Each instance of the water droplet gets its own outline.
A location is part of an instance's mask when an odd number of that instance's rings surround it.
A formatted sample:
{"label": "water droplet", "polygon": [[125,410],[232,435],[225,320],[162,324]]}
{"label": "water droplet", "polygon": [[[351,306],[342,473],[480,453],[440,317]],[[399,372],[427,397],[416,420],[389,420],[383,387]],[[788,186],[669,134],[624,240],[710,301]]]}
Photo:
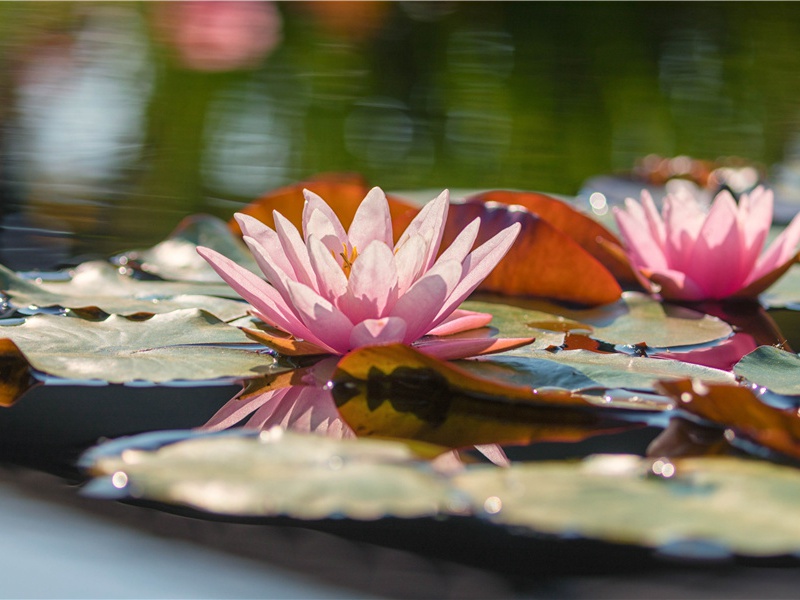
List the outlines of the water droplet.
{"label": "water droplet", "polygon": [[490,514],[495,514],[499,513],[502,509],[502,501],[499,497],[495,496],[490,496],[484,503],[484,511]]}
{"label": "water droplet", "polygon": [[674,476],[676,471],[674,464],[667,459],[658,459],[651,465],[651,471],[654,475],[669,479]]}
{"label": "water droplet", "polygon": [[112,475],[111,482],[114,487],[118,489],[124,489],[128,484],[128,477],[126,473],[122,471],[117,471]]}
{"label": "water droplet", "polygon": [[343,458],[337,455],[332,455],[328,460],[328,466],[331,470],[336,471],[340,470],[343,466]]}
{"label": "water droplet", "polygon": [[692,379],[692,388],[695,394],[700,396],[704,396],[709,394],[710,390],[703,382],[698,379]]}
{"label": "water droplet", "polygon": [[692,401],[692,394],[688,392],[685,392],[681,393],[680,398],[681,402],[686,403],[688,403]]}
{"label": "water droplet", "polygon": [[260,432],[258,438],[262,443],[274,443],[279,441],[283,438],[284,430],[279,426],[275,426],[267,430]]}

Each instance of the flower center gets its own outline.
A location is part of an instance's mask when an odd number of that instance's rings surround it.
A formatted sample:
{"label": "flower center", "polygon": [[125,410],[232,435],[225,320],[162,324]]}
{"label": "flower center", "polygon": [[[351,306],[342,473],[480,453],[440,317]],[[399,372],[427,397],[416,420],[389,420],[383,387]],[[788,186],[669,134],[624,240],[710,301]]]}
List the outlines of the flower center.
{"label": "flower center", "polygon": [[352,252],[348,253],[347,247],[345,243],[342,243],[343,251],[339,254],[343,260],[342,269],[348,279],[351,272],[352,266],[356,259],[358,255],[358,251],[356,247],[353,247]]}

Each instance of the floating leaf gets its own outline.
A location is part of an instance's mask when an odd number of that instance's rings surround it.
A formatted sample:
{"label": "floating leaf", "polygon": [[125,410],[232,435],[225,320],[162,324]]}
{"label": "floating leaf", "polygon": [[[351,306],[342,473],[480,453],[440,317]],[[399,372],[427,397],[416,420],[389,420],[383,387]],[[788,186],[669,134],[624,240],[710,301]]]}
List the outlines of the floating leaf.
{"label": "floating leaf", "polygon": [[205,260],[196,251],[197,246],[204,246],[214,249],[232,260],[254,272],[258,272],[258,266],[247,248],[238,236],[233,234],[225,222],[213,216],[200,214],[186,217],[166,239],[150,249],[126,252],[116,257],[116,262],[126,268],[140,270],[167,280],[178,281],[220,283],[221,279]]}
{"label": "floating leaf", "polygon": [[0,338],[10,339],[18,346],[33,368],[48,374],[68,379],[98,379],[114,383],[121,383],[139,380],[158,382],[174,380],[199,380],[226,377],[253,377],[281,370],[271,356],[252,351],[212,345],[246,344],[248,340],[243,332],[220,321],[206,312],[196,309],[188,309],[157,315],[145,321],[134,321],[118,316],[111,316],[101,321],[89,321],[77,318],[46,315],[37,315],[27,318],[23,324],[0,326]]}
{"label": "floating leaf", "polygon": [[186,506],[221,514],[245,516],[266,516],[285,515],[301,519],[318,519],[336,517],[370,520],[387,516],[408,517],[432,516],[458,508],[458,499],[451,494],[446,480],[440,477],[425,463],[421,463],[406,445],[378,440],[342,440],[273,430],[259,435],[199,436],[152,451],[129,448],[117,455],[97,456],[90,468],[93,474],[106,477],[106,489],[116,487],[137,497]]}
{"label": "floating leaf", "polygon": [[775,393],[783,395],[800,395],[800,356],[771,346],[760,346],[742,358],[734,367],[734,373],[757,385],[765,387]]}
{"label": "floating leaf", "polygon": [[482,243],[513,223],[519,222],[523,228],[506,256],[477,289],[512,296],[536,296],[591,306],[612,303],[620,298],[621,288],[609,271],[576,242],[541,218],[527,211],[499,204],[467,203],[452,203],[449,210],[442,243],[443,247],[448,247],[459,233],[476,218],[481,218],[481,228],[476,244]]}
{"label": "floating leaf", "polygon": [[238,433],[197,436],[187,432],[150,434],[109,442],[90,451],[80,461],[97,478],[84,488],[86,494],[107,498],[129,497],[180,505],[218,514],[247,517],[284,515],[300,519],[345,518],[368,520],[389,516],[424,517],[443,515],[476,515],[492,524],[571,538],[579,537],[656,548],[665,553],[692,557],[741,555],[770,556],[800,553],[800,521],[791,518],[800,494],[800,470],[764,462],[721,457],[668,460],[626,455],[597,455],[584,460],[514,464],[505,469],[471,464],[454,471],[438,472],[402,443],[380,440],[335,440],[318,436],[269,431],[259,435]]}
{"label": "floating leaf", "polygon": [[0,339],[0,406],[10,406],[28,390],[35,385],[35,380],[31,374],[28,361],[13,341],[6,339]]}
{"label": "floating leaf", "polygon": [[498,356],[458,362],[463,368],[476,375],[532,387],[558,387],[575,391],[591,389],[606,389],[653,390],[656,382],[665,379],[681,379],[692,377],[711,382],[732,384],[736,380],[731,373],[699,365],[623,354],[602,354],[584,350],[566,350],[558,352],[536,351],[525,352],[521,349]]}
{"label": "floating leaf", "polygon": [[730,430],[736,435],[753,441],[761,445],[800,460],[800,416],[795,408],[789,410],[779,409],[768,405],[759,400],[750,389],[742,386],[706,383],[695,380],[662,381],[657,386],[659,390],[675,399],[678,407],[682,410]]}
{"label": "floating leaf", "polygon": [[497,202],[508,205],[521,205],[550,224],[554,228],[571,238],[606,267],[618,281],[630,284],[638,285],[638,281],[626,256],[609,251],[609,243],[619,246],[623,245],[615,234],[598,222],[566,202],[545,194],[533,192],[497,190],[478,193],[468,198],[466,202]]}
{"label": "floating leaf", "polygon": [[565,389],[533,389],[477,377],[457,366],[425,355],[406,345],[358,348],[340,360],[333,378],[333,395],[342,417],[358,436],[379,436],[419,440],[453,448],[492,443],[529,443],[533,441],[576,441],[598,434],[634,426],[614,419],[612,415],[600,415],[597,406]]}
{"label": "floating leaf", "polygon": [[794,265],[773,285],[760,295],[759,299],[763,304],[769,308],[787,308],[795,310],[800,309],[800,265]]}
{"label": "floating leaf", "polygon": [[673,461],[646,459],[629,455],[592,456],[581,462],[554,462],[514,465],[509,469],[473,467],[453,478],[453,485],[470,496],[473,506],[482,507],[483,515],[493,523],[517,527],[527,527],[537,532],[572,537],[576,536],[661,549],[665,552],[702,557],[712,550],[715,557],[733,554],[763,556],[800,552],[800,520],[792,518],[800,495],[800,471],[764,462],[718,457],[684,459]]}
{"label": "floating leaf", "polygon": [[227,299],[239,296],[225,284],[191,284],[175,282],[149,281],[138,280],[119,273],[117,269],[102,261],[91,261],[79,266],[70,280],[66,282],[35,282],[21,278],[12,271],[0,266],[0,286],[15,307],[31,312],[56,307],[83,310],[97,308],[108,314],[117,314],[126,316],[164,313],[187,308],[201,308],[226,321],[232,320],[245,315],[249,307],[244,301]]}
{"label": "floating leaf", "polygon": [[[539,335],[536,330],[548,324],[555,330],[585,331],[589,327],[589,337],[612,345],[631,346],[644,344],[649,348],[671,348],[681,346],[693,346],[726,339],[733,333],[730,325],[720,319],[680,306],[661,303],[646,295],[635,292],[625,292],[621,300],[615,303],[590,309],[572,309],[544,301],[501,297],[479,296],[463,305],[465,309],[490,313],[494,315],[491,325],[498,328],[504,336],[536,335],[538,340]],[[542,348],[541,344],[536,344],[535,348]]]}

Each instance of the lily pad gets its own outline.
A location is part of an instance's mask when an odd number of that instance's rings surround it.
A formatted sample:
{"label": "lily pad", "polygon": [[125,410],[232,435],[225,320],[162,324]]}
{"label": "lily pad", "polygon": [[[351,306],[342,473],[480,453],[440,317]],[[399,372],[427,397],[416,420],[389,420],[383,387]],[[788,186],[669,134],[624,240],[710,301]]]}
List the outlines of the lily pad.
{"label": "lily pad", "polygon": [[240,300],[231,300],[239,297],[227,284],[192,284],[172,282],[138,280],[122,274],[114,267],[102,261],[91,261],[83,264],[76,268],[72,278],[65,282],[41,282],[26,280],[0,265],[0,286],[15,307],[31,312],[49,308],[58,307],[76,310],[80,309],[97,308],[108,314],[130,315],[163,313],[186,308],[201,308],[228,322],[247,314],[248,305]]}
{"label": "lily pad", "polygon": [[519,349],[495,357],[458,362],[467,370],[478,375],[496,378],[532,387],[552,386],[577,391],[595,388],[641,390],[653,390],[656,382],[665,379],[680,379],[691,377],[710,382],[731,384],[735,382],[735,376],[725,371],[678,361],[658,359],[622,354],[602,354],[585,350],[565,350],[557,353]]}
{"label": "lily pad", "polygon": [[458,366],[429,356],[403,345],[363,348],[352,352],[340,360],[333,378],[333,397],[344,420],[360,436],[378,436],[418,440],[452,448],[495,443],[530,443],[534,441],[578,441],[594,435],[632,427],[635,423],[620,421],[607,406],[600,406],[565,389],[533,389],[487,378],[480,378],[461,368],[471,361],[462,361]]}
{"label": "lily pad", "polygon": [[492,324],[501,329],[503,335],[521,336],[525,332],[532,336],[531,330],[542,329],[548,326],[559,330],[584,331],[589,328],[589,337],[613,345],[632,346],[644,344],[650,349],[692,346],[725,339],[732,334],[732,329],[725,321],[684,307],[660,303],[647,295],[635,292],[625,292],[619,302],[590,309],[574,309],[547,302],[514,298],[478,296],[476,300],[465,303],[464,308],[495,314]]}
{"label": "lily pad", "polygon": [[788,352],[772,346],[760,346],[742,358],[734,367],[734,373],[757,385],[765,387],[778,394],[785,395],[800,395],[800,357],[796,354]]}
{"label": "lily pad", "polygon": [[800,461],[800,417],[796,408],[782,409],[767,405],[757,398],[750,389],[740,386],[709,384],[695,380],[681,380],[679,381],[661,381],[658,386],[661,391],[671,396],[681,410],[711,422],[729,431],[726,435],[733,441],[736,437],[751,441]]}
{"label": "lily pad", "polygon": [[117,487],[136,497],[183,505],[214,513],[252,517],[283,515],[301,519],[318,519],[336,517],[370,520],[387,516],[408,517],[432,516],[458,508],[458,499],[452,495],[446,480],[436,474],[427,463],[420,462],[406,445],[378,440],[336,440],[319,436],[296,434],[276,429],[257,435],[209,435],[196,437],[151,451],[129,448],[117,455],[99,456],[90,467],[93,474],[106,477],[105,487]]}
{"label": "lily pad", "polygon": [[284,515],[301,519],[346,518],[370,520],[386,516],[425,517],[444,515],[475,515],[494,525],[573,539],[577,537],[650,547],[666,553],[702,557],[711,551],[715,557],[732,555],[771,556],[800,552],[800,522],[791,518],[800,492],[800,470],[765,462],[723,457],[708,457],[671,460],[625,455],[595,455],[584,460],[514,464],[506,469],[473,464],[441,472],[415,454],[406,444],[383,440],[340,440],[273,430],[258,434],[232,433],[209,435],[185,434],[177,442],[160,433],[113,441],[90,451],[81,461],[96,478],[84,491],[98,497],[147,499],[229,516],[256,517]]}
{"label": "lily pad", "polygon": [[790,268],[777,282],[760,295],[759,299],[763,304],[769,308],[787,308],[795,310],[800,310],[800,265],[795,265]]}
{"label": "lily pad", "polygon": [[481,229],[476,243],[481,243],[513,223],[520,223],[522,228],[513,246],[492,272],[479,286],[479,290],[513,296],[534,296],[592,306],[613,303],[619,299],[622,290],[613,275],[596,259],[571,238],[551,225],[545,220],[522,208],[495,203],[452,203],[449,209],[441,246],[447,247],[466,226],[476,218],[481,218]]}
{"label": "lily pad", "polygon": [[[136,321],[113,315],[101,321],[90,321],[72,317],[37,315],[27,318],[23,324],[0,326],[0,339],[10,339],[18,346],[33,368],[53,376],[76,380],[98,379],[118,384],[135,381],[163,382],[173,380],[198,380],[232,377],[250,378],[282,370],[271,356],[246,349],[248,340],[243,332],[198,309],[186,309],[158,315],[143,321]],[[240,345],[242,349],[221,346]]]}
{"label": "lily pad", "polygon": [[138,269],[166,280],[192,282],[222,283],[221,279],[209,265],[196,251],[197,246],[205,246],[215,250],[254,272],[258,272],[258,266],[240,237],[234,234],[223,220],[209,215],[193,215],[185,218],[165,240],[149,249],[127,252],[116,257],[116,262],[124,267]]}
{"label": "lily pad", "polygon": [[481,507],[483,515],[492,522],[559,536],[582,537],[662,549],[667,552],[702,555],[703,549],[714,548],[716,553],[765,556],[795,553],[800,549],[800,520],[791,518],[795,511],[800,490],[800,471],[764,462],[727,458],[692,458],[673,461],[646,459],[629,455],[593,456],[581,462],[555,462],[514,465],[506,470],[473,467],[453,479],[453,486],[469,495],[474,506]]}
{"label": "lily pad", "polygon": [[550,225],[570,237],[591,255],[599,260],[614,276],[617,280],[630,284],[638,284],[637,279],[627,258],[609,250],[609,243],[619,247],[623,245],[616,235],[597,221],[566,202],[545,194],[535,192],[500,190],[494,190],[479,193],[467,199],[468,202],[497,202],[508,205],[520,205],[547,221]]}

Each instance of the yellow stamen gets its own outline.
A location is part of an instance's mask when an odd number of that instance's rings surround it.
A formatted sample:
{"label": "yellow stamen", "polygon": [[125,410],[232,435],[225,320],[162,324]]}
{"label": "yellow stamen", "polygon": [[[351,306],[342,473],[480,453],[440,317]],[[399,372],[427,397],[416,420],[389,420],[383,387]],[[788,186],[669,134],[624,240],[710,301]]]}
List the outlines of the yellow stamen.
{"label": "yellow stamen", "polygon": [[352,253],[348,253],[347,247],[345,243],[342,242],[343,250],[340,254],[343,260],[342,268],[347,278],[349,278],[353,263],[354,263],[358,255],[358,251],[356,247],[353,246]]}

